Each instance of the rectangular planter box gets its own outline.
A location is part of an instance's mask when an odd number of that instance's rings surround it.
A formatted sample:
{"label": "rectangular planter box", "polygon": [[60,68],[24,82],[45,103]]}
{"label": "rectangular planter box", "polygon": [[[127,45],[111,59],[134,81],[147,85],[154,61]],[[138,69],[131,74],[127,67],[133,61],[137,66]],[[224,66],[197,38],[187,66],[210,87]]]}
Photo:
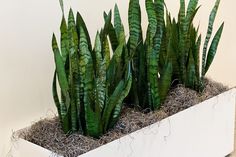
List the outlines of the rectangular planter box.
{"label": "rectangular planter box", "polygon": [[[234,148],[235,109],[236,97],[236,89],[232,89],[228,91],[201,103],[167,118],[147,127],[132,133],[119,139],[109,143],[80,156],[78,157],[224,157],[232,152]],[[57,155],[50,151],[27,141],[20,139],[14,143],[12,149],[12,153],[13,157],[51,157]]]}

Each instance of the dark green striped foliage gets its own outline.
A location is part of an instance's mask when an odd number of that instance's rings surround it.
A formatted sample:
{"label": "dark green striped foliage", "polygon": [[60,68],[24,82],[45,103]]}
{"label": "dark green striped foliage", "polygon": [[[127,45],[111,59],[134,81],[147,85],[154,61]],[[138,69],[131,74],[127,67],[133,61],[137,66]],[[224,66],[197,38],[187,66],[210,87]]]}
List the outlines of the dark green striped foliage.
{"label": "dark green striped foliage", "polygon": [[[114,18],[112,18],[112,11],[103,14],[105,23],[102,29],[97,34],[93,48],[91,41],[85,22],[79,12],[75,18],[71,9],[67,23],[64,14],[63,1],[60,0],[63,16],[60,29],[61,33],[60,46],[58,44],[55,35],[53,35],[52,44],[56,69],[53,80],[53,95],[63,129],[66,133],[78,131],[86,135],[98,137],[114,126],[118,119],[121,111],[124,99],[128,95],[127,102],[135,104],[144,109],[148,108],[152,110],[158,109],[166,96],[172,83],[176,80],[186,86],[199,91],[203,88],[203,79],[210,66],[213,61],[223,30],[224,22],[220,27],[213,38],[208,49],[208,45],[212,35],[214,23],[220,0],[216,0],[215,5],[210,14],[208,28],[203,49],[202,57],[200,60],[200,47],[202,39],[198,32],[198,28],[194,28],[193,20],[198,10],[198,0],[190,0],[187,8],[185,5],[185,0],[180,0],[180,7],[178,19],[172,19],[170,14],[165,7],[164,0],[145,0],[146,10],[148,17],[148,27],[145,40],[143,37],[141,22],[141,12],[139,0],[129,0],[128,20],[129,24],[129,37],[127,42],[125,32],[117,5],[114,7]],[[202,62],[202,66],[200,70],[200,62]]]}
{"label": "dark green striped foliage", "polygon": [[[167,9],[166,19],[163,37],[162,42],[161,54],[160,59],[160,67],[164,67],[164,60],[168,58],[171,60],[173,67],[173,73],[172,80],[183,84],[187,87],[200,91],[203,89],[203,78],[208,70],[213,60],[216,53],[219,42],[223,29],[224,23],[221,25],[212,41],[210,48],[208,50],[208,44],[211,37],[214,22],[217,11],[219,6],[220,0],[217,0],[209,18],[209,24],[207,33],[204,45],[202,58],[200,59],[200,54],[201,36],[198,32],[198,28],[195,28],[193,24],[193,20],[196,14],[199,9],[198,4],[198,0],[190,0],[186,12],[185,2],[184,0],[180,0],[180,8],[179,12],[178,21],[172,19]],[[202,62],[202,67],[200,70],[200,61]],[[200,71],[202,72],[200,75]]]}
{"label": "dark green striped foliage", "polygon": [[141,22],[141,13],[140,9],[139,0],[130,0],[129,7],[129,21],[130,35],[128,43],[128,50],[129,54],[132,59],[132,68],[133,80],[132,87],[131,91],[129,95],[129,99],[130,103],[134,103],[144,109],[148,108],[152,110],[158,109],[165,98],[169,90],[171,84],[172,68],[172,63],[167,58],[164,62],[164,67],[161,69],[159,65],[159,61],[162,41],[164,25],[164,0],[147,0],[145,1],[149,24],[148,27],[145,40],[143,40]]}
{"label": "dark green striped foliage", "polygon": [[[94,48],[92,46],[88,31],[81,15],[77,13],[76,22],[72,10],[70,10],[67,24],[63,14],[61,26],[61,43],[59,48],[55,35],[53,35],[52,44],[56,68],[53,81],[53,95],[62,127],[65,133],[79,131],[83,134],[98,138],[109,129],[114,126],[118,119],[122,108],[123,102],[131,87],[132,79],[131,70],[131,66],[128,59],[123,59],[127,50],[126,48],[125,35],[123,25],[120,18],[118,7],[116,5],[114,13],[115,17],[114,27],[111,21],[111,13],[105,16],[105,25],[101,33],[98,32],[96,36]],[[111,52],[109,46],[111,43],[114,54],[112,58],[110,59]],[[57,82],[58,81],[61,93],[57,94],[59,90]]]}

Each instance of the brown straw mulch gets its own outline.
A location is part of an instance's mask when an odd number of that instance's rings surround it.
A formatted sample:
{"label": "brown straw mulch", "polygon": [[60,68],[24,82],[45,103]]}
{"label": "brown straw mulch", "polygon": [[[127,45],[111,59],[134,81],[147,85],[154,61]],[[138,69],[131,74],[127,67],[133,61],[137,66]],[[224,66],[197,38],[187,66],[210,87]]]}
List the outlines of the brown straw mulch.
{"label": "brown straw mulch", "polygon": [[24,129],[15,133],[15,137],[19,137],[41,146],[65,157],[77,157],[77,156],[87,152],[112,141],[156,122],[190,107],[203,101],[219,94],[229,89],[228,88],[219,83],[210,80],[206,80],[206,87],[201,94],[197,92],[179,85],[175,88],[170,91],[168,96],[165,102],[160,110],[154,112],[150,112],[146,113],[146,111],[141,112],[137,109],[133,108],[124,107],[120,119],[116,125],[114,129],[110,130],[107,134],[103,135],[100,139],[93,139],[93,138],[84,136],[78,133],[68,135],[64,134],[61,129],[58,117],[53,118],[49,119],[50,118],[43,119],[37,122],[27,129]]}

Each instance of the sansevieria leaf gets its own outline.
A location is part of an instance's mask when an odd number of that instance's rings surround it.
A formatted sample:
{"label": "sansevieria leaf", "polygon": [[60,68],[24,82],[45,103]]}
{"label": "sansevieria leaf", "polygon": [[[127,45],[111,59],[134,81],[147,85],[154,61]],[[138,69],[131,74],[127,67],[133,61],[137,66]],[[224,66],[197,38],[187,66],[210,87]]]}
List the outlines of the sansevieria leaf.
{"label": "sansevieria leaf", "polygon": [[72,131],[74,132],[78,130],[78,124],[77,111],[77,107],[80,107],[78,103],[77,102],[79,97],[77,89],[75,85],[79,80],[78,57],[78,52],[77,54],[78,48],[78,36],[76,27],[75,22],[74,15],[72,9],[70,9],[68,21],[68,32],[69,50],[69,75],[68,77],[70,94],[71,106],[70,110],[71,109],[70,113],[71,115],[71,119]]}
{"label": "sansevieria leaf", "polygon": [[95,95],[96,99],[95,102],[100,108],[100,110],[102,110],[104,106],[106,94],[105,87],[106,89],[106,68],[105,61],[102,57],[101,52],[101,42],[100,38],[99,33],[97,33],[95,41],[95,45],[96,61],[96,68],[97,72],[96,77],[96,88],[95,86],[96,91]]}
{"label": "sansevieria leaf", "polygon": [[68,56],[69,50],[69,45],[67,27],[66,21],[64,17],[65,16],[63,16],[60,29],[61,33],[61,53],[63,60],[64,64],[65,63]]}
{"label": "sansevieria leaf", "polygon": [[161,48],[162,31],[158,31],[161,33],[156,36],[155,35],[155,39],[152,39],[151,36],[147,36],[149,37],[147,44],[149,44],[148,50],[147,53],[147,64],[148,80],[149,86],[150,86],[148,90],[149,90],[149,106],[153,109],[157,109],[160,105],[159,87],[158,82],[158,74],[159,68],[158,64],[160,48]]}
{"label": "sansevieria leaf", "polygon": [[125,34],[124,27],[122,23],[119,10],[117,5],[116,3],[114,10],[114,26],[117,38],[119,42],[119,43],[123,41],[124,39],[125,41]]}
{"label": "sansevieria leaf", "polygon": [[88,30],[84,21],[80,13],[78,12],[77,11],[76,21],[77,31],[80,32],[80,27],[84,28],[83,29],[83,31],[85,34],[88,46],[88,48],[91,52],[92,50],[92,46],[91,41]]}
{"label": "sansevieria leaf", "polygon": [[112,128],[118,120],[119,117],[122,109],[123,103],[122,103],[124,98],[127,96],[131,87],[132,79],[130,62],[127,66],[125,78],[125,87],[124,87],[122,95],[119,98],[121,99],[117,100],[117,103],[114,109],[113,108],[112,116],[110,121],[109,128]]}
{"label": "sansevieria leaf", "polygon": [[213,39],[210,47],[208,53],[206,64],[205,68],[205,72],[207,72],[215,56],[218,46],[223,30],[224,26],[224,23],[222,23],[222,24],[216,33]]}
{"label": "sansevieria leaf", "polygon": [[185,82],[186,74],[186,68],[185,66],[186,62],[185,58],[186,54],[185,47],[187,36],[187,27],[185,25],[186,21],[185,4],[185,0],[180,0],[180,9],[178,17],[179,23],[179,52],[180,54],[178,58],[180,63],[180,73],[181,77],[180,79],[181,83],[183,83]]}
{"label": "sansevieria leaf", "polygon": [[171,86],[172,80],[172,70],[173,70],[171,62],[167,62],[164,66],[164,67],[161,73],[160,81],[159,86],[160,96],[161,102],[164,102],[165,99]]}
{"label": "sansevieria leaf", "polygon": [[186,86],[189,87],[194,88],[194,87],[196,80],[196,75],[195,68],[196,70],[195,66],[192,52],[190,51],[188,64],[187,67],[187,77],[188,79],[186,81]]}
{"label": "sansevieria leaf", "polygon": [[124,29],[122,24],[119,10],[117,4],[115,4],[114,13],[114,25],[117,36],[119,36],[120,33],[125,31],[124,30]]}
{"label": "sansevieria leaf", "polygon": [[154,5],[153,0],[145,0],[146,7],[148,18],[149,23],[148,28],[148,30],[150,34],[150,38],[153,38],[155,36],[157,28],[157,21],[155,9]]}
{"label": "sansevieria leaf", "polygon": [[94,137],[99,137],[102,132],[101,128],[100,119],[100,115],[101,115],[100,111],[100,107],[95,104],[94,93],[94,75],[92,58],[90,57],[86,66],[85,80],[84,97],[85,112],[86,128],[87,134]]}
{"label": "sansevieria leaf", "polygon": [[55,35],[53,34],[52,42],[52,46],[54,54],[54,58],[56,66],[56,70],[58,78],[59,84],[61,88],[63,94],[66,98],[66,103],[67,109],[68,109],[70,105],[69,106],[70,102],[70,97],[68,91],[69,91],[69,87],[68,82],[65,71],[64,66],[63,60],[58,47]]}
{"label": "sansevieria leaf", "polygon": [[111,9],[108,15],[104,12],[104,16],[105,24],[104,28],[103,32],[104,30],[104,35],[103,35],[105,39],[106,35],[110,36],[109,37],[109,39],[111,43],[111,45],[113,52],[114,52],[118,45],[118,35],[117,37],[115,29],[112,23],[111,22],[112,14]]}
{"label": "sansevieria leaf", "polygon": [[[186,16],[186,22],[185,20],[186,25],[184,26],[189,27],[192,21],[193,17],[195,14],[196,9],[198,4],[198,0],[190,0],[188,6]],[[186,28],[187,30],[189,29],[187,28]]]}
{"label": "sansevieria leaf", "polygon": [[[127,96],[131,86],[132,81],[132,77],[130,74],[127,78],[127,80],[121,80],[116,87],[114,91],[110,97],[104,110],[104,111],[103,115],[102,120],[104,124],[104,128],[107,129],[109,126],[109,121],[112,115],[111,116],[112,111],[116,108],[117,104],[120,107],[121,104],[126,96]],[[115,112],[115,115],[119,113]],[[114,116],[113,118],[115,118]]]}
{"label": "sansevieria leaf", "polygon": [[202,77],[205,76],[206,72],[206,64],[207,50],[210,39],[212,34],[213,28],[213,26],[217,12],[219,7],[220,1],[221,0],[216,0],[214,7],[211,12],[211,13],[209,17],[209,22],[208,26],[207,33],[204,44],[202,56]]}
{"label": "sansevieria leaf", "polygon": [[107,69],[109,65],[110,61],[110,51],[109,42],[107,37],[106,36],[103,40],[103,44],[102,42],[103,46],[102,54],[105,62],[106,68]]}
{"label": "sansevieria leaf", "polygon": [[56,82],[57,84],[56,80],[57,82],[56,72],[54,72],[53,83],[52,90],[54,102],[57,108],[58,114],[61,121],[62,116],[61,118],[61,109],[60,104],[61,106],[57,92],[57,87]]}
{"label": "sansevieria leaf", "polygon": [[131,56],[133,56],[137,47],[137,46],[139,43],[140,35],[142,30],[141,25],[141,12],[140,7],[139,0],[130,0],[129,5],[128,17],[129,25],[130,38],[129,39],[129,44]]}
{"label": "sansevieria leaf", "polygon": [[154,0],[154,4],[156,13],[157,21],[157,26],[160,27],[156,29],[163,29],[164,25],[164,0]]}
{"label": "sansevieria leaf", "polygon": [[80,50],[79,62],[79,66],[80,82],[80,93],[83,94],[83,92],[85,84],[86,65],[87,65],[89,60],[91,56],[90,52],[88,48],[88,45],[86,35],[82,27],[80,27],[80,42],[79,46]]}

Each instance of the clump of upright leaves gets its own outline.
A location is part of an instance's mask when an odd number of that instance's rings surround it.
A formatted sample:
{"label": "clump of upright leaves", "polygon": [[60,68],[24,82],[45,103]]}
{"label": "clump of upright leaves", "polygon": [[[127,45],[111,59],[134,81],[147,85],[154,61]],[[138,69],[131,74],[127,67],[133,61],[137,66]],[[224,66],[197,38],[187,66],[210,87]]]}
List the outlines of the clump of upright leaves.
{"label": "clump of upright leaves", "polygon": [[[122,59],[125,52],[125,41],[123,25],[120,19],[118,7],[116,5],[115,10],[115,30],[111,22],[111,11],[108,16],[104,14],[105,25],[100,33],[98,32],[96,36],[94,48],[92,46],[88,31],[81,15],[77,13],[76,22],[72,9],[69,13],[68,23],[67,24],[63,12],[63,16],[61,24],[61,33],[60,48],[57,42],[55,35],[53,35],[52,44],[56,68],[53,81],[53,95],[62,127],[65,133],[79,131],[86,135],[98,137],[104,133],[116,123],[120,114],[124,98],[126,97],[130,89],[132,80],[131,69],[130,64],[128,60],[125,61]],[[110,53],[108,36],[115,36],[116,40],[110,39],[114,55],[110,60]],[[57,79],[59,84],[60,89],[57,89]],[[60,90],[60,97],[59,99],[58,90]],[[61,2],[62,10],[64,10],[62,4]]]}
{"label": "clump of upright leaves", "polygon": [[166,17],[166,22],[164,30],[160,60],[160,66],[164,68],[164,60],[169,57],[172,61],[173,68],[173,73],[172,80],[177,80],[186,86],[199,91],[203,90],[203,78],[208,70],[215,56],[224,25],[224,22],[222,24],[216,33],[212,41],[210,48],[208,50],[208,45],[212,34],[213,26],[217,11],[219,6],[220,0],[216,0],[215,5],[210,14],[209,21],[208,29],[204,45],[202,57],[201,61],[202,63],[202,67],[200,70],[200,48],[202,36],[198,34],[198,28],[195,28],[193,24],[193,20],[195,16],[199,9],[198,4],[198,0],[190,0],[186,12],[185,5],[185,0],[180,0],[180,8],[177,22],[174,17],[172,20],[170,14],[167,10]]}
{"label": "clump of upright leaves", "polygon": [[[104,13],[104,26],[97,34],[94,47],[92,46],[88,31],[82,17],[78,12],[75,20],[72,10],[70,10],[67,24],[63,14],[61,26],[61,44],[59,48],[55,35],[53,35],[52,45],[53,49],[56,68],[53,81],[53,93],[54,99],[62,125],[63,130],[66,132],[78,130],[86,135],[97,137],[104,133],[115,124],[119,117],[124,99],[129,92],[128,101],[137,105],[144,109],[148,108],[152,110],[158,109],[163,101],[164,101],[172,82],[176,80],[186,86],[199,91],[203,88],[203,78],[208,70],[213,60],[216,53],[223,29],[224,22],[220,27],[212,40],[210,47],[208,47],[212,32],[214,22],[219,5],[220,0],[216,0],[215,5],[210,15],[208,29],[204,45],[202,59],[202,67],[200,70],[200,55],[201,35],[198,34],[198,29],[193,26],[193,20],[198,10],[198,0],[190,0],[186,10],[185,4],[185,0],[180,0],[180,8],[178,20],[172,19],[170,14],[166,8],[166,18],[164,18],[165,10],[164,0],[145,0],[147,14],[149,22],[145,40],[143,36],[141,22],[141,12],[139,0],[130,0],[128,17],[129,23],[129,38],[126,44],[124,27],[121,20],[119,10],[116,4],[114,11],[114,21],[112,24],[112,12]],[[57,79],[60,87],[60,98],[59,98],[57,86]],[[59,0],[63,11],[63,1]],[[109,57],[113,51],[113,58]]]}
{"label": "clump of upright leaves", "polygon": [[147,0],[145,1],[149,24],[148,27],[145,42],[142,35],[141,16],[141,12],[140,7],[139,0],[130,0],[129,7],[129,25],[130,35],[129,40],[127,46],[129,55],[132,59],[132,70],[133,78],[132,89],[129,96],[130,101],[144,109],[148,108],[154,110],[160,108],[161,103],[165,98],[167,94],[171,84],[172,64],[168,58],[164,60],[163,66],[162,70],[159,66],[159,59],[162,41],[164,22],[164,0],[155,0],[154,2],[151,0]]}

